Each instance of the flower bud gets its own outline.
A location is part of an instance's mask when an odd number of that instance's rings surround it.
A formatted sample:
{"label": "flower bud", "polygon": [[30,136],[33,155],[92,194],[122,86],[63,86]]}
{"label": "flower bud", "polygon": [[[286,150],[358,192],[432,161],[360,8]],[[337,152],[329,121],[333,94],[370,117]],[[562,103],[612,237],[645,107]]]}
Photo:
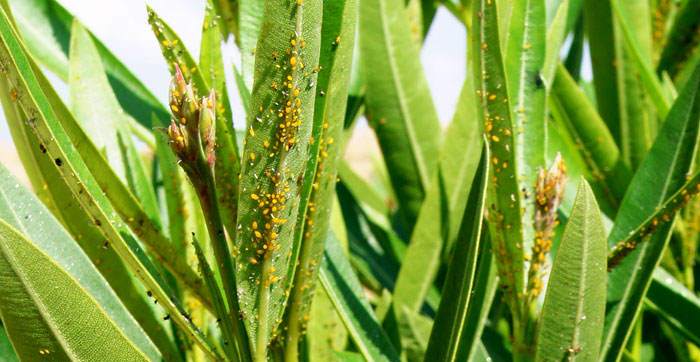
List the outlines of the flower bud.
{"label": "flower bud", "polygon": [[183,133],[184,129],[181,129],[179,125],[175,122],[171,122],[167,130],[169,139],[171,143],[171,147],[178,156],[178,157],[182,158],[187,152],[188,143],[186,137],[186,133]]}
{"label": "flower bud", "polygon": [[216,98],[215,93],[212,89],[208,97],[202,98],[201,103],[199,126],[199,132],[205,155],[210,166],[213,166],[215,159],[215,150],[216,108]]}

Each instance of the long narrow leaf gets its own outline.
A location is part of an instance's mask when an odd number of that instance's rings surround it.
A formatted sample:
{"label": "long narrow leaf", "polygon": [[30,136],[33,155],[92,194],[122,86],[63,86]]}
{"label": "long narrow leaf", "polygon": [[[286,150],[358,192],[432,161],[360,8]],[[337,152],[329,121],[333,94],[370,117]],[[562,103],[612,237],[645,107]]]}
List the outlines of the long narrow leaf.
{"label": "long narrow leaf", "polygon": [[400,0],[367,0],[360,3],[360,49],[362,73],[367,86],[365,100],[367,117],[377,136],[391,181],[399,203],[399,211],[403,219],[403,226],[409,235],[415,224],[422,202],[429,187],[432,175],[437,166],[436,154],[439,146],[439,124],[437,115],[419,59],[419,47],[410,37],[407,15]]}
{"label": "long narrow leaf", "polygon": [[452,122],[447,130],[439,161],[439,169],[434,174],[433,180],[422,206],[396,282],[393,299],[400,309],[407,307],[413,312],[419,311],[439,269],[441,257],[446,249],[450,247],[459,227],[466,200],[462,195],[468,195],[477,166],[479,153],[482,143],[479,136],[481,125],[475,113],[475,100],[471,76],[464,84],[459,100],[458,107]]}
{"label": "long narrow leaf", "polygon": [[[119,329],[102,310],[99,304],[84,291],[76,280],[64,271],[44,253],[4,221],[0,221],[0,276],[4,289],[1,297],[0,312],[11,341],[20,358],[28,360],[38,360],[44,358],[60,360],[116,360],[147,361],[148,359]],[[91,343],[84,343],[85,331],[101,331],[90,335]]]}
{"label": "long narrow leaf", "polygon": [[469,356],[473,340],[462,340],[465,333],[468,311],[471,306],[471,299],[475,282],[478,253],[481,249],[480,244],[486,195],[486,188],[490,155],[485,147],[482,153],[480,165],[475,174],[467,204],[458,238],[455,243],[455,251],[449,264],[447,275],[440,305],[435,319],[426,353],[434,361],[457,361],[464,360]]}
{"label": "long narrow leaf", "polygon": [[315,99],[313,127],[311,133],[314,141],[310,148],[310,155],[305,172],[306,176],[302,188],[298,224],[294,240],[295,246],[289,266],[287,282],[292,284],[288,310],[287,347],[287,356],[293,360],[297,344],[305,328],[307,318],[314,295],[318,272],[330,221],[337,175],[337,164],[343,148],[341,140],[348,95],[348,91],[357,17],[357,1],[353,0],[326,2],[323,8],[323,18],[319,62],[320,71],[317,80],[317,94]]}
{"label": "long narrow leaf", "polygon": [[213,355],[213,351],[203,337],[185,316],[185,312],[174,301],[174,296],[163,289],[167,286],[160,281],[152,263],[146,257],[123,223],[117,218],[117,213],[99,188],[97,183],[69,138],[57,120],[55,110],[50,104],[32,68],[32,64],[13,30],[7,15],[3,10],[0,19],[0,36],[2,40],[0,56],[7,61],[5,76],[10,85],[18,91],[17,102],[30,118],[27,123],[45,151],[46,156],[53,160],[53,165],[66,180],[72,193],[79,201],[83,209],[89,213],[95,225],[99,228],[109,244],[146,285],[166,309],[174,315],[174,321],[181,327],[206,351]]}
{"label": "long narrow leaf", "polygon": [[700,343],[700,299],[691,291],[662,268],[657,268],[654,272],[653,278],[647,294],[647,304],[661,316],[661,318],[670,324],[684,335],[695,343]]}
{"label": "long narrow leaf", "polygon": [[507,294],[506,300],[510,305],[516,320],[521,320],[520,307],[516,305],[517,296],[523,294],[525,276],[524,265],[522,211],[518,175],[519,159],[514,153],[516,149],[515,133],[521,131],[514,127],[515,123],[512,119],[511,108],[499,34],[497,2],[488,0],[474,1],[474,27],[476,34],[472,40],[472,48],[475,58],[473,72],[478,100],[479,110],[491,153],[490,183],[488,201],[489,206],[488,223],[501,281]]}
{"label": "long narrow leaf", "polygon": [[[68,80],[68,62],[72,25],[76,18],[57,1],[53,0],[9,0],[21,34],[30,53],[45,66],[64,80]],[[133,118],[146,127],[163,125],[168,118],[168,112],[162,104],[110,50],[92,34],[90,34],[96,45],[109,79],[110,84],[121,105]],[[151,113],[156,113],[159,123],[152,123]]]}
{"label": "long narrow leaf", "polygon": [[151,357],[158,355],[148,336],[144,334],[142,328],[148,331],[153,339],[170,359],[176,356],[166,354],[174,351],[163,326],[159,325],[155,327],[150,323],[141,319],[137,322],[129,313],[117,296],[78,245],[44,206],[27,190],[20,186],[4,167],[0,165],[0,218],[32,241],[33,245],[60,267],[78,283],[83,290],[95,300],[109,317],[136,346]]}
{"label": "long narrow leaf", "polygon": [[619,149],[605,123],[582,91],[563,66],[559,65],[556,71],[550,101],[554,118],[561,122],[579,148],[582,156],[589,168],[592,177],[590,181],[600,186],[603,194],[598,196],[603,198],[611,205],[616,206],[624,193],[629,177],[629,170],[622,160]]}
{"label": "long narrow leaf", "polygon": [[353,340],[364,358],[368,361],[399,361],[399,357],[375,316],[369,304],[363,296],[362,288],[336,239],[331,233],[326,243],[326,247],[319,277],[323,286],[341,317]]}
{"label": "long narrow leaf", "polygon": [[[682,187],[693,164],[699,131],[700,103],[700,67],[697,67],[693,76],[688,82],[670,110],[656,141],[636,173],[624,198],[613,227],[608,238],[610,244],[617,242],[644,223],[645,219],[656,211],[666,199]],[[611,272],[608,293],[609,306],[606,321],[606,330],[604,342],[602,346],[602,356],[609,361],[619,359],[641,307],[642,302],[651,280],[654,267],[658,264],[669,238],[671,224],[666,224],[658,228],[648,241],[639,245],[622,263]]]}
{"label": "long narrow leaf", "polygon": [[581,179],[572,211],[564,232],[552,269],[543,307],[537,342],[536,361],[574,360],[579,361],[597,361],[602,336],[605,310],[605,299],[607,272],[606,265],[606,244],[604,230],[600,213],[592,191],[585,180]]}
{"label": "long narrow leaf", "polygon": [[256,343],[255,353],[257,359],[264,359],[268,343],[277,333],[288,295],[288,270],[293,252],[296,248],[294,237],[299,208],[304,177],[314,177],[305,173],[309,153],[310,139],[313,122],[321,35],[322,3],[318,0],[291,3],[285,0],[273,0],[266,3],[264,21],[256,51],[255,80],[251,97],[251,109],[254,113],[249,115],[249,127],[246,134],[241,175],[236,239],[238,244],[238,267],[236,271],[243,315],[250,338]]}

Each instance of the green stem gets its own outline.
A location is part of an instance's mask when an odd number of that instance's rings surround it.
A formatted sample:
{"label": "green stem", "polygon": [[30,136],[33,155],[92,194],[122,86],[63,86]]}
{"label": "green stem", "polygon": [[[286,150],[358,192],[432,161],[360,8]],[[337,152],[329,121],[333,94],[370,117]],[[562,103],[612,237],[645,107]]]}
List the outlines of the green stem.
{"label": "green stem", "polygon": [[521,314],[521,319],[513,321],[513,359],[517,362],[528,362],[534,360],[534,356],[536,341],[536,335],[537,313],[536,306],[532,303],[526,303]]}
{"label": "green stem", "polygon": [[228,311],[227,320],[221,321],[225,325],[229,324],[232,329],[239,361],[251,361],[250,348],[245,327],[240,315],[240,308],[238,303],[236,282],[232,259],[221,218],[213,175],[206,161],[201,158],[198,163],[199,175],[190,177],[197,190],[212,245],[226,296],[228,304]]}
{"label": "green stem", "polygon": [[267,362],[267,353],[268,341],[267,337],[268,333],[268,308],[270,293],[270,286],[267,284],[270,277],[271,259],[271,252],[266,253],[262,267],[262,286],[260,296],[259,295],[260,301],[258,308],[258,322],[257,341],[255,361],[258,362]]}

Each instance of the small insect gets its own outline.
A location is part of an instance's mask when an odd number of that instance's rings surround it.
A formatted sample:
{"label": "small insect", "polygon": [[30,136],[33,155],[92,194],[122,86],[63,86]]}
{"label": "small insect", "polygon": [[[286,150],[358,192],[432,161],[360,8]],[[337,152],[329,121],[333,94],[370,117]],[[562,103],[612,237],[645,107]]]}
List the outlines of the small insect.
{"label": "small insect", "polygon": [[581,346],[576,345],[568,348],[567,349],[568,356],[568,360],[571,361],[573,360],[576,354],[580,353],[582,349]]}

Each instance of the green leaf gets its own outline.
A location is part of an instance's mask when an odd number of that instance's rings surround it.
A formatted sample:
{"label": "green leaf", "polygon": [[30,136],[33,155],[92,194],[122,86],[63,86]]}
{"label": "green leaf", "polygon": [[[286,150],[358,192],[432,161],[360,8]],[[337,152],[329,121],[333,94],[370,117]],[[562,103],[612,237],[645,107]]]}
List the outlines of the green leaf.
{"label": "green leaf", "polygon": [[368,361],[399,361],[399,357],[381,327],[363,293],[362,287],[340,246],[333,235],[329,233],[319,276],[322,284],[348,330],[353,341],[364,358]]}
{"label": "green leaf", "polygon": [[667,198],[655,209],[653,213],[649,214],[644,221],[631,231],[622,239],[615,241],[611,240],[615,245],[608,259],[608,267],[613,268],[620,263],[620,261],[636,248],[638,244],[654,233],[661,227],[674,221],[674,215],[689,204],[690,200],[700,192],[700,171],[688,179],[677,191]]}
{"label": "green leaf", "polygon": [[674,78],[688,63],[689,58],[693,53],[693,49],[698,50],[697,43],[693,38],[688,36],[688,34],[694,34],[700,26],[700,19],[697,15],[700,11],[700,2],[694,1],[686,1],[681,6],[676,15],[669,33],[666,38],[664,47],[658,63],[657,72],[660,74],[667,72]]}
{"label": "green leaf", "polygon": [[[613,245],[618,241],[623,239],[641,225],[672,195],[682,187],[694,162],[693,158],[697,145],[700,111],[700,67],[697,67],[693,75],[680,94],[668,114],[654,144],[633,178],[621,205],[608,239],[609,244]],[[606,319],[606,332],[601,355],[609,361],[618,359],[631,333],[631,329],[639,313],[655,267],[658,263],[668,241],[672,223],[661,225],[647,242],[642,243],[617,267],[611,271],[608,292],[608,311]]]}
{"label": "green leaf", "polygon": [[364,79],[366,83],[365,110],[368,119],[377,136],[382,153],[399,205],[399,211],[402,217],[402,225],[408,235],[414,226],[422,203],[428,190],[433,173],[437,166],[437,159],[433,156],[438,153],[440,128],[438,118],[419,59],[419,47],[411,38],[407,15],[401,0],[367,0],[360,3],[360,18],[359,31],[361,64]]}
{"label": "green leaf", "polygon": [[[115,210],[140,239],[154,256],[180,281],[189,289],[193,291],[202,303],[209,306],[204,287],[200,279],[189,266],[184,257],[175,253],[175,248],[163,235],[157,223],[148,216],[144,210],[140,207],[139,202],[119,178],[91,141],[82,129],[35,64],[31,62],[31,69],[36,77],[40,88],[54,112],[56,117],[51,119],[51,126],[62,127],[70,139],[72,145],[80,155],[87,168]],[[58,178],[65,179],[54,166],[55,162],[46,156],[46,145],[36,136],[31,136],[32,148],[47,167],[41,169],[54,174]],[[70,193],[64,195],[69,189],[56,190],[60,197],[69,197]],[[26,133],[33,133],[30,127],[26,125]],[[90,215],[88,223],[93,224],[94,219]],[[68,180],[60,182],[69,186]],[[68,216],[65,220],[72,220]]]}
{"label": "green leaf", "polygon": [[[175,301],[173,293],[165,291],[166,286],[160,279],[154,266],[143,252],[129,230],[118,217],[117,212],[99,187],[97,182],[57,118],[57,112],[65,117],[66,110],[51,103],[51,98],[45,92],[51,88],[42,88],[42,78],[34,72],[33,66],[12,28],[11,22],[3,10],[0,19],[0,36],[2,43],[0,50],[0,57],[6,61],[6,78],[10,87],[15,89],[17,93],[16,102],[29,117],[26,123],[41,144],[33,146],[41,149],[52,162],[54,169],[60,173],[75,198],[101,232],[103,236],[120,257],[151,291],[165,309],[173,315],[173,320],[184,330],[211,356],[215,356],[208,344],[188,319],[184,317],[185,313]],[[94,160],[104,160],[95,153],[90,156]],[[81,145],[93,146],[87,138]],[[56,99],[55,94],[48,93]]]}
{"label": "green leaf", "polygon": [[286,303],[290,276],[288,272],[294,251],[298,246],[294,238],[300,205],[304,178],[314,176],[305,173],[308,159],[314,156],[309,153],[310,139],[313,124],[321,33],[322,3],[318,0],[309,0],[297,3],[284,0],[273,0],[266,3],[264,21],[256,51],[255,82],[252,90],[251,107],[244,149],[239,194],[238,224],[236,231],[238,254],[236,273],[243,316],[250,339],[256,342],[255,354],[257,359],[264,360],[269,339],[276,334]]}
{"label": "green leaf", "polygon": [[472,38],[473,62],[473,73],[478,101],[479,118],[483,121],[486,135],[491,153],[490,184],[488,188],[488,202],[489,206],[488,223],[501,281],[505,289],[505,300],[509,303],[515,320],[523,320],[521,309],[517,304],[517,296],[524,293],[524,241],[520,189],[518,180],[520,159],[518,154],[514,155],[517,140],[514,136],[522,131],[516,128],[512,117],[508,86],[500,44],[497,2],[489,0],[474,1],[474,28],[477,34]]}
{"label": "green leaf", "polygon": [[98,149],[104,154],[107,161],[123,182],[128,181],[140,203],[151,219],[158,223],[158,210],[154,192],[145,174],[142,163],[132,139],[129,124],[129,116],[124,113],[110,86],[97,50],[89,34],[77,21],[73,23],[71,34],[71,46],[69,62],[69,82],[72,110],[75,117]]}
{"label": "green leaf", "polygon": [[468,359],[483,357],[482,360],[487,360],[489,354],[485,349],[482,343],[482,334],[489,320],[489,315],[499,284],[496,267],[491,244],[488,235],[484,233],[482,236],[483,240],[480,242],[479,259],[476,271],[475,279],[472,289],[472,294],[470,303],[465,320],[465,327],[461,334],[460,349],[464,350]]}
{"label": "green leaf", "polygon": [[370,185],[358,174],[354,171],[349,163],[345,160],[341,160],[338,169],[338,174],[342,182],[357,199],[359,203],[372,209],[381,215],[389,217],[390,211],[387,200],[384,200],[377,190]]}
{"label": "green leaf", "polygon": [[618,148],[607,126],[583,92],[561,64],[557,67],[551,93],[550,103],[555,120],[561,122],[579,149],[580,153],[587,165],[591,174],[590,182],[595,183],[601,190],[599,197],[615,208],[624,193],[630,176],[629,171],[622,159]]}
{"label": "green leaf", "polygon": [[[50,70],[64,80],[68,79],[69,67],[68,62],[72,25],[75,18],[55,0],[9,0],[20,32],[30,53]],[[145,127],[164,125],[169,116],[167,111],[160,102],[126,67],[123,63],[92,34],[90,34],[98,50],[112,89],[124,110]],[[151,114],[156,113],[160,123],[152,123]]]}
{"label": "green leaf", "polygon": [[[504,158],[502,154],[494,156],[505,162],[509,162],[515,171],[519,190],[514,196],[521,198],[520,206],[525,211],[521,213],[524,247],[529,248],[534,237],[533,219],[534,215],[534,203],[525,201],[524,194],[533,195],[537,172],[545,166],[546,141],[545,102],[546,91],[542,72],[545,64],[546,47],[555,43],[546,44],[547,34],[545,0],[514,1],[510,8],[510,13],[507,40],[502,56],[506,81],[507,98],[490,101],[487,96],[482,96],[482,101],[505,103],[511,107],[510,120],[511,124],[504,138],[513,135],[514,148],[511,156]],[[498,133],[498,129],[494,130],[486,129],[493,134]],[[495,143],[492,136],[490,142]],[[502,165],[494,165],[499,169]],[[489,68],[483,67],[488,72]]]}
{"label": "green leaf", "polygon": [[[634,169],[640,164],[649,148],[655,135],[656,117],[651,101],[645,91],[643,83],[640,78],[640,72],[633,59],[633,52],[627,44],[621,44],[617,49],[618,55],[616,64],[619,78],[618,84],[620,107],[620,146],[623,159]],[[646,63],[650,63],[652,55],[651,34],[651,19],[649,15],[649,4],[644,2],[628,2],[620,4],[625,21],[635,29],[634,41]]]}
{"label": "green leaf", "polygon": [[[42,191],[39,196],[63,222],[82,248],[94,262],[120,298],[144,329],[160,347],[164,346],[160,331],[163,327],[159,317],[155,316],[150,303],[146,298],[146,292],[129,273],[125,265],[112,248],[103,248],[104,243],[95,243],[94,240],[103,240],[104,238],[94,220],[82,207],[80,203],[76,202],[67,181],[59,172],[55,165],[55,161],[46,155],[46,149],[33,132],[29,124],[24,121],[29,118],[20,103],[13,98],[11,89],[18,89],[5,80],[2,86],[2,101],[16,147],[22,151],[21,156],[25,169],[33,171],[30,178],[34,187]],[[89,155],[91,161],[102,162],[102,170],[108,170],[106,175],[115,180],[118,187],[112,187],[108,189],[110,195],[118,194],[122,200],[134,200],[126,189],[106,163],[102,157],[96,156],[98,152],[61,102],[51,88],[43,88],[57,111],[61,112],[66,130],[77,130],[80,137],[74,143]],[[41,87],[48,87],[46,81],[41,73],[34,73],[38,78]],[[146,217],[141,216],[133,221],[147,227],[145,223],[139,222]],[[182,271],[178,277],[186,271],[178,269]],[[167,251],[166,248],[158,249]]]}
{"label": "green leaf", "polygon": [[353,0],[326,2],[323,9],[319,63],[320,71],[317,78],[317,92],[315,100],[313,126],[311,132],[314,141],[310,146],[309,157],[306,168],[299,209],[298,226],[294,236],[294,247],[287,278],[291,291],[287,313],[287,336],[286,355],[289,360],[297,360],[296,349],[304,331],[308,314],[313,298],[319,266],[328,232],[337,176],[337,164],[342,154],[342,134],[348,95],[348,90],[357,16],[357,1]]}
{"label": "green leaf", "polygon": [[[202,29],[202,40],[200,48],[199,70],[206,83],[215,90],[218,104],[224,107],[217,107],[216,140],[216,148],[215,153],[216,159],[214,175],[222,221],[230,236],[234,233],[237,210],[237,195],[240,167],[240,158],[236,141],[236,135],[232,118],[232,112],[228,97],[221,46],[222,41],[221,34],[213,7],[210,3],[205,10],[205,17]],[[194,66],[194,64],[187,64],[188,60],[187,53],[183,47],[179,62],[188,66]],[[176,41],[176,36],[169,41]],[[200,91],[204,93],[204,88]]]}
{"label": "green leaf", "polygon": [[[199,267],[213,300],[214,307],[218,317],[223,316],[228,314],[225,302],[225,299],[221,293],[222,289],[217,282],[210,266],[205,256],[199,241],[195,238],[194,233],[192,243],[195,250],[195,254],[199,264]],[[222,332],[223,343],[222,344],[228,358],[235,361],[238,357],[235,345],[235,336],[231,323],[224,322],[219,324]]]}
{"label": "green leaf", "polygon": [[184,181],[185,177],[177,164],[177,158],[171,151],[167,135],[162,132],[156,131],[154,133],[156,144],[156,152],[158,167],[161,173],[162,185],[164,196],[164,202],[167,212],[167,234],[172,244],[177,248],[184,250],[186,235],[186,224],[187,214],[182,211],[186,209],[183,187],[185,187]]}
{"label": "green leaf", "polygon": [[646,305],[651,307],[660,317],[696,344],[700,343],[700,299],[691,291],[662,268],[657,268],[654,272],[652,281],[647,294]]}
{"label": "green leaf", "polygon": [[47,256],[46,262],[54,263],[72,278],[89,295],[94,299],[105,313],[131,342],[151,358],[159,358],[160,354],[144,331],[148,331],[166,356],[175,357],[166,353],[172,353],[174,349],[169,340],[164,327],[160,325],[154,328],[152,324],[144,323],[140,325],[130,314],[106,281],[96,269],[86,254],[44,206],[34,195],[19,184],[4,167],[0,165],[0,219],[32,240],[32,244]]}
{"label": "green leaf", "polygon": [[239,0],[239,10],[238,14],[239,18],[240,35],[238,42],[241,54],[241,70],[242,78],[247,89],[252,89],[255,67],[255,63],[256,49],[264,18],[265,0]]}
{"label": "green leaf", "polygon": [[412,312],[418,312],[438,272],[443,253],[452,243],[459,229],[466,202],[464,195],[468,195],[478,164],[478,159],[483,142],[480,137],[481,123],[475,113],[476,107],[471,76],[465,82],[461,92],[454,118],[448,128],[439,158],[439,171],[434,172],[434,177],[422,206],[399,272],[393,292],[393,301],[401,311],[405,306]]}
{"label": "green leaf", "polygon": [[304,338],[307,346],[306,352],[309,356],[309,361],[314,362],[322,362],[335,360],[336,351],[344,351],[347,347],[349,334],[326,292],[322,288],[314,293],[307,330]]}
{"label": "green leaf", "polygon": [[[646,92],[649,96],[661,118],[665,118],[669,110],[669,101],[665,96],[661,83],[652,68],[650,56],[645,59],[643,51],[638,41],[633,32],[632,27],[623,12],[622,5],[616,0],[611,0],[612,10],[619,25],[626,45],[637,68],[641,82],[644,85]],[[642,32],[645,30],[635,27],[634,31]],[[638,16],[649,16],[646,14],[642,14]]]}
{"label": "green leaf", "polygon": [[10,362],[18,362],[19,359],[15,352],[13,347],[6,333],[4,326],[0,322],[0,357],[3,361]]}
{"label": "green leaf", "polygon": [[238,1],[226,0],[214,0],[209,4],[215,9],[215,14],[218,18],[218,26],[225,41],[227,39],[229,34],[233,34],[237,39],[239,36],[239,27],[237,15],[239,6]]}
{"label": "green leaf", "polygon": [[118,134],[124,135],[124,131],[128,129],[125,116],[111,92],[97,52],[88,33],[78,22],[74,22],[72,27],[70,49],[68,82],[70,91],[70,100],[71,110],[82,127],[122,180],[125,180],[125,161],[119,146]]}
{"label": "green leaf", "polygon": [[595,89],[595,101],[600,118],[607,125],[614,140],[619,142],[621,138],[619,107],[618,76],[615,65],[617,52],[615,51],[617,30],[614,26],[614,21],[610,1],[603,2],[583,1],[583,18],[586,36],[588,40],[593,78],[592,82]]}
{"label": "green leaf", "polygon": [[341,182],[337,187],[338,197],[348,235],[351,262],[366,286],[379,294],[383,288],[391,291],[401,263],[392,246],[392,239],[397,238],[398,242],[402,243],[398,236],[377,225],[363,209],[351,191]]}
{"label": "green leaf", "polygon": [[475,284],[477,261],[480,251],[484,251],[480,244],[486,195],[486,189],[490,155],[485,146],[482,152],[480,165],[475,174],[458,236],[454,246],[454,253],[448,265],[448,269],[441,300],[434,323],[426,353],[433,361],[457,361],[466,360],[469,355],[476,336],[472,335],[473,339],[463,339],[464,335],[469,333],[464,331],[474,327],[467,324],[468,309],[474,307],[471,301]]}
{"label": "green leaf", "polygon": [[[0,220],[0,276],[4,290],[0,298],[0,313],[11,341],[20,358],[28,360],[36,360],[46,358],[57,360],[115,360],[146,361],[150,359],[133,344],[106,314],[99,304],[88,294],[72,276],[63,270],[47,255],[5,222]],[[86,333],[89,333],[90,343],[85,343]]]}
{"label": "green leaf", "polygon": [[160,218],[160,212],[156,198],[156,196],[150,176],[147,172],[145,163],[154,161],[152,160],[145,160],[136,145],[127,133],[123,136],[119,136],[118,140],[121,151],[125,160],[126,180],[130,190],[139,201],[142,207],[144,212],[160,231],[163,225]]}
{"label": "green leaf", "polygon": [[565,359],[579,361],[597,361],[603,330],[607,273],[606,268],[606,249],[605,234],[600,213],[592,191],[585,180],[581,179],[572,211],[564,231],[553,266],[544,302],[537,341],[536,361],[560,361]]}
{"label": "green leaf", "polygon": [[570,0],[564,0],[558,7],[555,14],[546,36],[546,47],[544,63],[542,66],[541,78],[550,90],[557,64],[559,63],[561,48],[568,32],[567,25],[567,19],[571,12]]}
{"label": "green leaf", "polygon": [[[148,6],[148,19],[173,78],[177,64],[184,76],[202,96],[212,89],[216,92],[216,99],[220,99],[216,111],[216,143],[215,154],[217,161],[214,167],[214,185],[206,185],[207,189],[211,189],[207,195],[198,194],[208,233],[224,289],[224,295],[227,301],[228,311],[227,316],[217,316],[226,318],[227,328],[232,328],[230,335],[235,336],[235,350],[240,360],[249,358],[249,341],[245,336],[244,321],[238,317],[241,311],[238,298],[238,288],[232,255],[226,235],[235,235],[236,231],[237,198],[239,174],[239,160],[232,123],[223,80],[223,64],[221,56],[219,32],[216,30],[211,7],[205,17],[203,29],[201,56],[201,64],[197,64],[173,29]],[[212,205],[204,206],[205,202]],[[213,89],[209,86],[212,81]]]}
{"label": "green leaf", "polygon": [[405,307],[399,317],[399,328],[403,349],[402,354],[407,362],[413,362],[424,361],[424,358],[433,322],[432,319],[417,312],[411,312]]}

